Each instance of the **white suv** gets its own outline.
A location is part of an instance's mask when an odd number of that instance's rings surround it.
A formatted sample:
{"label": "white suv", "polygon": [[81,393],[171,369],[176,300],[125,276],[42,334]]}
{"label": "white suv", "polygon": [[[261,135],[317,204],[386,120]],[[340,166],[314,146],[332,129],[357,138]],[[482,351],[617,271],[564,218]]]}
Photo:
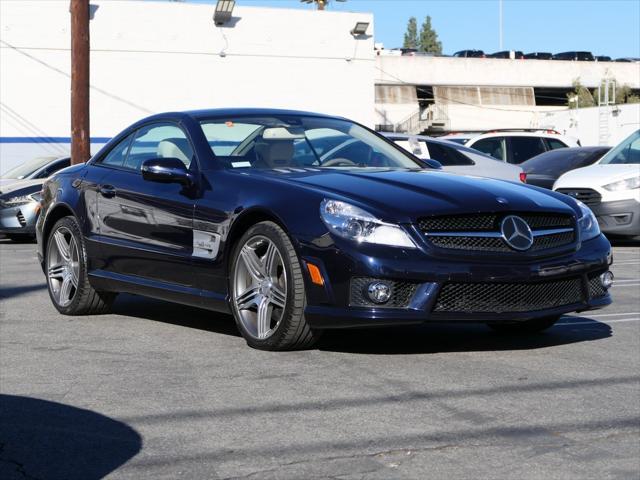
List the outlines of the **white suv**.
{"label": "white suv", "polygon": [[564,136],[553,130],[496,130],[480,134],[451,134],[440,138],[455,142],[480,151],[497,159],[510,163],[519,164],[541,153],[559,148],[574,147],[580,146],[579,141],[575,138]]}
{"label": "white suv", "polygon": [[587,204],[596,215],[602,231],[606,233],[629,236],[640,236],[640,130],[637,130],[605,155],[596,163],[590,166],[570,171],[562,175],[554,184],[553,190],[566,194]]}

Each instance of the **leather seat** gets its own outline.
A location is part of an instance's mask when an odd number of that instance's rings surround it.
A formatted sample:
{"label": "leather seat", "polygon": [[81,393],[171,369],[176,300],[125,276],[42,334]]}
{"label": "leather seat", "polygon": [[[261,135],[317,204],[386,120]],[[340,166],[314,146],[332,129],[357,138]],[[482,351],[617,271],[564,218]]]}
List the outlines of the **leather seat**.
{"label": "leather seat", "polygon": [[294,149],[293,140],[288,139],[266,140],[262,139],[255,142],[255,151],[257,158],[257,163],[261,166],[268,168],[284,168],[292,166],[293,161]]}

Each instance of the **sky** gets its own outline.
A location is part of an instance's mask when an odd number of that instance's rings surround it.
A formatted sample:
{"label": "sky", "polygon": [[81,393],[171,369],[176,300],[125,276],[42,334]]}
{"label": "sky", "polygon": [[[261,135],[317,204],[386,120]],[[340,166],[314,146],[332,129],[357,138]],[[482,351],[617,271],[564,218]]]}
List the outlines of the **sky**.
{"label": "sky", "polygon": [[[572,50],[590,51],[595,55],[607,55],[613,58],[626,57],[640,57],[640,0],[503,0],[503,44],[505,50],[520,50],[526,53],[536,51],[555,53]],[[409,17],[415,16],[420,24],[427,15],[432,16],[432,23],[443,45],[443,53],[450,54],[462,49],[480,49],[488,53],[499,51],[499,0],[347,0],[347,2],[332,2],[327,8],[336,11],[352,11],[373,12],[375,20],[375,41],[383,43],[386,48],[400,47]],[[312,9],[311,5],[303,4],[298,0],[236,0],[236,5]],[[208,3],[214,5],[217,0],[186,0],[195,3]]]}

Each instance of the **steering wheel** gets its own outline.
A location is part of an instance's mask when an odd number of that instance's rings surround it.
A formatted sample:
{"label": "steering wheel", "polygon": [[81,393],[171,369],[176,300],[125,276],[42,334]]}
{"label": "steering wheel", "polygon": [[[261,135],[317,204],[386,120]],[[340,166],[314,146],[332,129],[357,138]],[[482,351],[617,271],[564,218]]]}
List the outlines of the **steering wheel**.
{"label": "steering wheel", "polygon": [[321,164],[322,167],[335,166],[357,166],[357,163],[345,158],[343,158],[337,157],[339,158],[334,158],[327,161]]}

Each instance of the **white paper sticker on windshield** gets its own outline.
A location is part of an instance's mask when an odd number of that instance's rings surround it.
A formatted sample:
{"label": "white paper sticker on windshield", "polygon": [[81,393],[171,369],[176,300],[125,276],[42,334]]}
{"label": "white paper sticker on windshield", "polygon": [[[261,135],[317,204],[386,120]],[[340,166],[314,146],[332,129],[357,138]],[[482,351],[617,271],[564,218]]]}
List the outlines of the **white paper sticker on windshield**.
{"label": "white paper sticker on windshield", "polygon": [[242,161],[240,162],[232,162],[232,167],[234,168],[251,167],[251,163],[247,161]]}

